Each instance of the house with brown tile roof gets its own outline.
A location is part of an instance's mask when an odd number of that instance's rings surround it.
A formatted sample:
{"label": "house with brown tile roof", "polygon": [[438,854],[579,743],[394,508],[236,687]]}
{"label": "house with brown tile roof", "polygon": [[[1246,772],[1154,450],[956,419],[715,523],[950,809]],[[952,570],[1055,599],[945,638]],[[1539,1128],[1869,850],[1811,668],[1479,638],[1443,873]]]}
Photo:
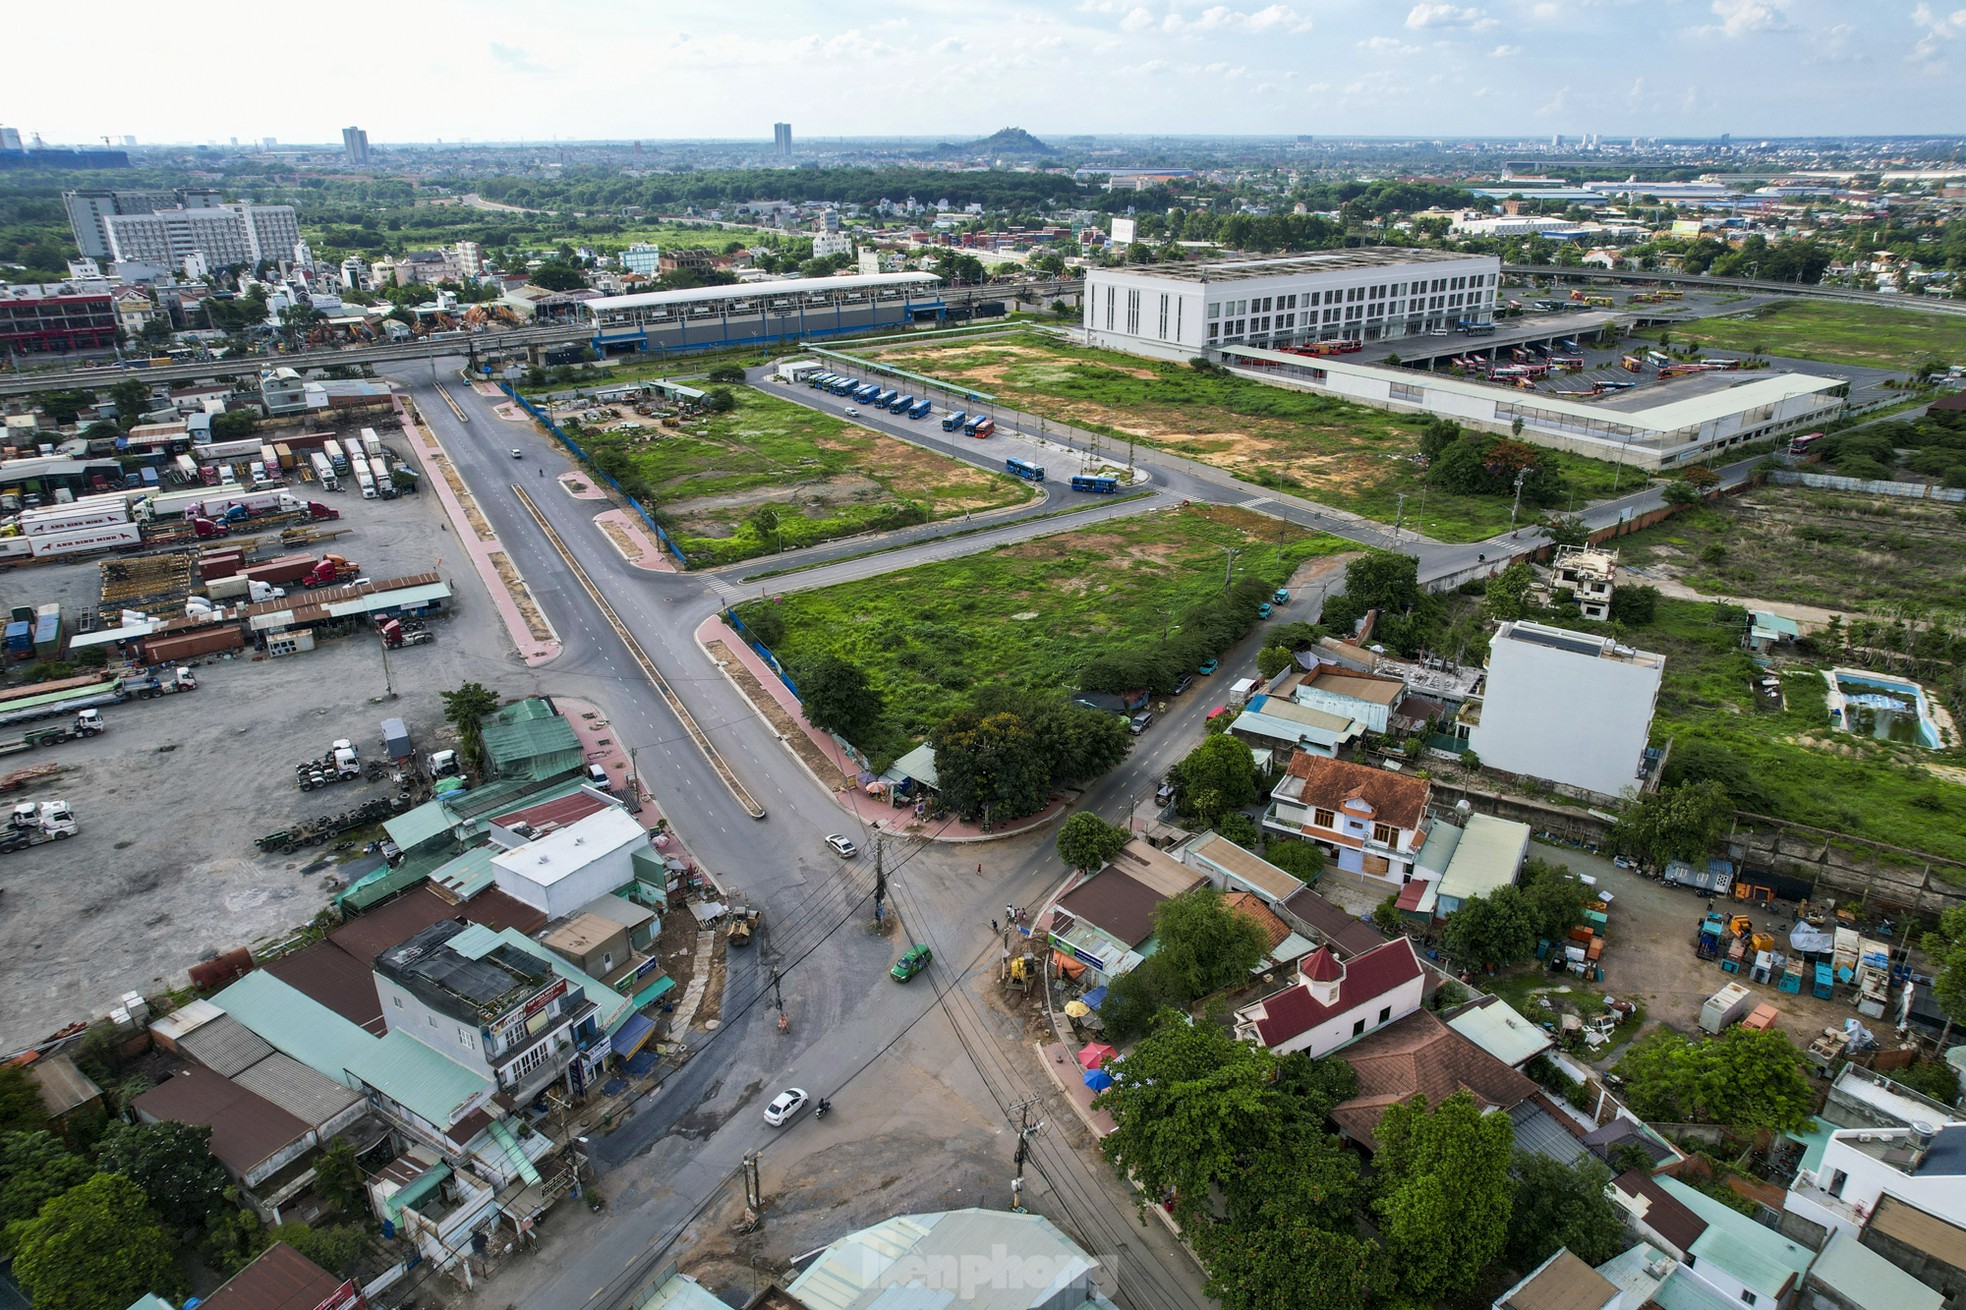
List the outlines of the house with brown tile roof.
{"label": "house with brown tile roof", "polygon": [[1105,981],[1132,970],[1150,953],[1154,911],[1162,902],[1206,884],[1206,877],[1137,838],[1128,842],[1110,865],[1073,885],[1039,918],[1049,945],[1067,957],[1084,963]]}
{"label": "house with brown tile roof", "polygon": [[1428,1010],[1418,1010],[1348,1046],[1345,1057],[1357,1076],[1358,1093],[1331,1113],[1344,1136],[1368,1150],[1375,1149],[1375,1135],[1386,1106],[1420,1095],[1432,1106],[1459,1092],[1470,1091],[1484,1107],[1508,1112],[1537,1095],[1538,1085],[1459,1035]]}
{"label": "house with brown tile roof", "polygon": [[1285,777],[1272,792],[1272,805],[1263,818],[1263,827],[1316,842],[1340,870],[1380,880],[1395,889],[1410,879],[1429,830],[1430,783],[1424,779],[1385,769],[1301,752],[1291,760]]}
{"label": "house with brown tile roof", "polygon": [[1317,1058],[1345,1047],[1419,1009],[1424,995],[1424,971],[1409,939],[1400,937],[1347,961],[1340,961],[1328,948],[1321,948],[1300,960],[1297,979],[1291,985],[1237,1012],[1237,1036],[1283,1055],[1303,1051]]}
{"label": "house with brown tile roof", "polygon": [[1621,1288],[1564,1247],[1492,1303],[1492,1310],[1619,1310],[1622,1297]]}

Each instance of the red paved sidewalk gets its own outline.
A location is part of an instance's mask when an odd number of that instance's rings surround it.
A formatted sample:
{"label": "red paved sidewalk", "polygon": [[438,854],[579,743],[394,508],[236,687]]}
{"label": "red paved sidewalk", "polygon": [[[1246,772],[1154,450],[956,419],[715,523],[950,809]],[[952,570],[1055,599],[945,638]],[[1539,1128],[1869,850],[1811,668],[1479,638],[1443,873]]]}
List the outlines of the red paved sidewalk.
{"label": "red paved sidewalk", "polygon": [[405,437],[417,451],[426,475],[423,481],[433,489],[446,512],[454,534],[484,584],[514,646],[528,666],[538,666],[558,657],[564,648],[557,639],[541,642],[534,638],[490,556],[501,552],[512,562],[513,556],[495,536],[488,540],[479,538],[448,480],[435,465],[440,456],[449,464],[449,457],[433,434],[409,418],[402,396],[393,400]]}
{"label": "red paved sidewalk", "polygon": [[[1042,812],[986,832],[980,825],[946,816],[930,825],[915,821],[911,807],[894,807],[885,796],[868,795],[863,788],[845,785],[836,778],[852,779],[865,770],[864,766],[845,754],[832,736],[807,724],[799,701],[761,658],[715,614],[698,625],[693,638],[708,656],[707,641],[720,640],[742,663],[838,771],[835,779],[813,779],[831,793],[837,804],[868,826],[911,832],[926,839],[952,843],[990,841],[1021,834],[1046,825],[1069,811],[1071,802],[1063,797],[1054,798]],[[795,751],[790,752],[811,777],[813,771]],[[744,688],[732,678],[732,684],[742,693]]]}

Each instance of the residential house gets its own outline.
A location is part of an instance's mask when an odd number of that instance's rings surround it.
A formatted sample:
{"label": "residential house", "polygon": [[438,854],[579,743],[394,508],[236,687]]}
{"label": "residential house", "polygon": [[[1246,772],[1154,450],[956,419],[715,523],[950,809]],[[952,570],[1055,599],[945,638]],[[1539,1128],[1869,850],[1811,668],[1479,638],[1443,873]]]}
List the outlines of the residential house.
{"label": "residential house", "polygon": [[1758,655],[1771,654],[1778,647],[1792,647],[1801,637],[1800,627],[1796,620],[1763,610],[1749,612],[1745,644]]}
{"label": "residential house", "polygon": [[1382,734],[1388,732],[1390,709],[1404,697],[1407,688],[1401,679],[1373,673],[1356,672],[1341,665],[1320,662],[1319,666],[1294,679],[1289,694],[1300,705],[1357,721],[1370,732]]}
{"label": "residential house", "polygon": [[1787,1211],[1820,1227],[1862,1236],[1887,1201],[1950,1225],[1966,1226],[1966,1124],[1949,1114],[1944,1118],[1920,1119],[1905,1127],[1845,1127],[1832,1132],[1823,1146],[1820,1162],[1799,1172],[1787,1196]]}
{"label": "residential house", "polygon": [[284,1242],[275,1242],[215,1291],[197,1301],[200,1310],[359,1310],[368,1304],[355,1283],[334,1276]]}
{"label": "residential house", "polygon": [[[1112,1310],[1112,1304],[1094,1281],[1101,1265],[1050,1221],[1038,1215],[974,1208],[899,1216],[847,1235],[819,1251],[785,1290],[790,1300],[759,1298],[764,1304],[805,1306],[815,1310],[869,1310],[875,1306],[932,1306],[948,1310]],[[978,1269],[1011,1270],[1015,1274],[977,1278]]]}
{"label": "residential house", "polygon": [[1272,804],[1263,817],[1264,827],[1313,841],[1321,847],[1338,869],[1397,887],[1414,877],[1414,867],[1427,833],[1431,786],[1426,780],[1378,768],[1301,753],[1292,759],[1287,775],[1272,792]]}
{"label": "residential house", "polygon": [[1294,894],[1278,907],[1279,914],[1298,931],[1314,942],[1326,946],[1342,960],[1364,953],[1385,942],[1387,938],[1371,925],[1315,891],[1307,888]]}
{"label": "residential house", "polygon": [[1621,1289],[1564,1247],[1492,1302],[1491,1310],[1625,1310]]}
{"label": "residential house", "polygon": [[450,1161],[425,1145],[414,1144],[368,1177],[365,1185],[375,1218],[394,1226],[401,1237],[414,1245],[420,1257],[442,1270],[472,1251],[474,1234],[496,1223],[500,1215],[498,1183],[475,1168],[473,1160]]}
{"label": "residential house", "polygon": [[26,1076],[34,1083],[50,1128],[58,1133],[66,1130],[72,1122],[103,1114],[102,1089],[89,1078],[65,1052],[37,1058],[25,1066]]}
{"label": "residential house", "polygon": [[1128,842],[1108,867],[1078,881],[1058,897],[1041,921],[1049,946],[1087,966],[1103,983],[1135,968],[1153,952],[1154,910],[1164,901],[1206,884],[1206,876],[1136,838]]}
{"label": "residential house", "polygon": [[1491,640],[1482,698],[1463,707],[1460,716],[1470,746],[1486,766],[1555,784],[1572,791],[1611,798],[1628,793],[1642,781],[1651,722],[1663,674],[1664,657],[1601,637],[1525,621],[1502,622]]}
{"label": "residential house", "polygon": [[1266,974],[1272,970],[1292,965],[1315,949],[1315,945],[1299,934],[1257,895],[1243,891],[1231,891],[1223,896],[1223,904],[1228,910],[1255,923],[1262,932],[1264,941],[1264,958],[1251,970],[1252,974]]}
{"label": "residential house", "polygon": [[1365,725],[1346,716],[1303,705],[1270,693],[1253,696],[1230,724],[1229,733],[1250,746],[1262,771],[1288,764],[1299,752],[1331,757],[1358,740],[1365,733]]}
{"label": "residential house", "polygon": [[1618,553],[1614,550],[1604,550],[1594,546],[1565,546],[1557,547],[1552,567],[1550,589],[1577,606],[1581,617],[1586,620],[1600,622],[1609,621],[1611,601],[1615,588]]}
{"label": "residential house", "polygon": [[1635,1170],[1620,1175],[1611,1185],[1609,1196],[1625,1214],[1628,1225],[1642,1238],[1673,1256],[1687,1275],[1726,1305],[1740,1305],[1763,1310],[1786,1310],[1800,1288],[1815,1252],[1669,1176],[1654,1177]]}
{"label": "residential house", "polygon": [[1236,1035],[1281,1055],[1303,1051],[1320,1058],[1419,1010],[1424,994],[1424,971],[1409,939],[1403,936],[1347,961],[1340,961],[1329,949],[1321,948],[1300,960],[1296,982],[1236,1012]]}
{"label": "residential house", "polygon": [[188,1065],[177,1070],[163,1082],[132,1099],[130,1106],[142,1123],[174,1122],[210,1127],[210,1152],[234,1179],[249,1190],[260,1185],[317,1146],[317,1136],[307,1124],[287,1110],[201,1065]]}
{"label": "residential house", "polygon": [[585,759],[575,730],[544,698],[529,697],[500,708],[481,720],[481,736],[490,775],[499,778],[528,778],[538,781],[581,767]]}
{"label": "residential house", "polygon": [[1225,892],[1243,891],[1254,894],[1264,905],[1274,908],[1304,888],[1302,882],[1266,860],[1211,830],[1196,835],[1168,852],[1180,862],[1207,875],[1210,884]]}
{"label": "residential house", "polygon": [[1531,830],[1528,825],[1481,814],[1469,814],[1461,826],[1436,821],[1416,863],[1415,880],[1424,879],[1430,884],[1431,896],[1420,900],[1415,908],[1433,918],[1445,919],[1458,910],[1465,901],[1514,884],[1526,859]]}
{"label": "residential house", "polygon": [[1832,1233],[1811,1265],[1803,1287],[1812,1310],[1939,1310],[1949,1304],[1948,1295],[1918,1278],[1910,1267],[1869,1248],[1851,1233],[1839,1231]]}
{"label": "residential house", "polygon": [[495,884],[513,898],[544,913],[551,921],[569,916],[594,899],[636,882],[635,854],[649,850],[648,833],[634,817],[622,809],[608,807],[568,825],[523,841],[490,857]]}
{"label": "residential house", "polygon": [[1444,1020],[1451,1029],[1506,1065],[1520,1071],[1531,1060],[1553,1049],[1555,1040],[1540,1025],[1533,1023],[1505,1001],[1492,995],[1481,995],[1446,1015]]}
{"label": "residential house", "polygon": [[[1472,1093],[1484,1108],[1508,1113],[1518,1127],[1518,1145],[1532,1145],[1524,1126],[1548,1127],[1535,1121],[1549,1116],[1539,1103],[1537,1085],[1447,1026],[1430,1011],[1420,1009],[1367,1034],[1346,1048],[1345,1058],[1357,1074],[1358,1092],[1333,1110],[1332,1117],[1342,1135],[1369,1152],[1376,1150],[1376,1132],[1387,1106],[1421,1096],[1434,1105],[1463,1090]],[[1533,1139],[1540,1144],[1550,1134],[1538,1130]],[[1579,1144],[1570,1159],[1583,1155]]]}

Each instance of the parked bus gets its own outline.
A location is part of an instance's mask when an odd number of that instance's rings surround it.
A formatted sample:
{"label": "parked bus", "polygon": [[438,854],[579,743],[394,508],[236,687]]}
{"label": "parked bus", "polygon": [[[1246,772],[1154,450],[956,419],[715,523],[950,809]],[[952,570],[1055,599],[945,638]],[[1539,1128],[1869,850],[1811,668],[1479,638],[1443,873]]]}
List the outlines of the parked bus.
{"label": "parked bus", "polygon": [[[1025,480],[1035,482],[1043,482],[1046,476],[1044,467],[1019,458],[1008,458],[1005,462],[1006,472]],[[1075,485],[1079,479],[1074,478]]]}
{"label": "parked bus", "polygon": [[893,405],[896,400],[900,399],[900,391],[893,389],[885,389],[877,392],[872,401],[877,408],[885,409]]}
{"label": "parked bus", "polygon": [[898,397],[885,407],[891,412],[898,414],[905,413],[913,408],[916,403],[916,398],[911,394]]}
{"label": "parked bus", "polygon": [[1826,435],[1820,431],[1791,438],[1788,447],[1788,454],[1792,457],[1800,457],[1806,455]]}
{"label": "parked bus", "polygon": [[958,410],[944,416],[941,423],[943,431],[954,431],[964,426],[968,419],[968,415],[963,411]]}
{"label": "parked bus", "polygon": [[1116,494],[1120,488],[1119,480],[1113,476],[1091,475],[1074,475],[1071,479],[1070,485],[1072,491],[1096,494]]}
{"label": "parked bus", "polygon": [[966,435],[980,439],[987,438],[994,433],[995,427],[993,419],[987,416],[975,416],[964,424],[963,430]]}
{"label": "parked bus", "polygon": [[917,420],[928,416],[932,409],[932,402],[927,399],[922,399],[907,411],[909,418]]}

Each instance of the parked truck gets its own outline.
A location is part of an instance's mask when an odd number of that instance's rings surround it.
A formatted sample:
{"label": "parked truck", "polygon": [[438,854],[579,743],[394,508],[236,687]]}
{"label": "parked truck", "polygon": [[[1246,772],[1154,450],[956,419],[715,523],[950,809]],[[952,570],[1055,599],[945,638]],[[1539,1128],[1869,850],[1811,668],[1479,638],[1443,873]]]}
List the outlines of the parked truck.
{"label": "parked truck", "polygon": [[1753,994],[1746,984],[1735,982],[1727,985],[1709,997],[1703,1005],[1700,1020],[1700,1027],[1707,1033],[1716,1035],[1737,1021],[1751,1009],[1754,999]]}
{"label": "parked truck", "polygon": [[378,626],[377,631],[384,645],[390,649],[431,644],[435,637],[419,623],[406,623],[399,618],[392,617],[383,620]]}
{"label": "parked truck", "polygon": [[324,453],[317,451],[308,453],[309,463],[317,482],[325,491],[332,492],[339,491],[339,478]]}
{"label": "parked truck", "polygon": [[97,709],[85,709],[78,712],[74,721],[68,725],[30,729],[17,738],[0,742],[0,756],[41,748],[64,742],[99,735],[107,728]]}
{"label": "parked truck", "polygon": [[311,589],[325,586],[345,584],[359,572],[359,566],[338,555],[329,554],[323,556],[300,580],[302,586]]}
{"label": "parked truck", "polygon": [[82,710],[117,704],[127,699],[122,679],[98,674],[26,685],[0,693],[0,726],[77,713]]}
{"label": "parked truck", "polygon": [[123,690],[127,696],[140,700],[198,690],[198,681],[189,667],[178,667],[161,675],[153,675],[125,681]]}

